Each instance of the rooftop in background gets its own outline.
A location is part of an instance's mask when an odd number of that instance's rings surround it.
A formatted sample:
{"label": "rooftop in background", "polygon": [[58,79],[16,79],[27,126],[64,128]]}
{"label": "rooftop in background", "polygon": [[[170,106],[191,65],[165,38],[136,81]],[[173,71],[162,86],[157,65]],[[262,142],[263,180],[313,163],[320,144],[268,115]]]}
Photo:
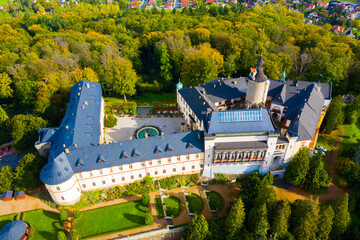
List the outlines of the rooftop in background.
{"label": "rooftop in background", "polygon": [[20,220],[15,220],[17,221],[13,221],[5,225],[0,231],[0,239],[7,240],[18,240],[22,239],[26,232],[26,223]]}
{"label": "rooftop in background", "polygon": [[[240,133],[261,132],[265,132],[278,133],[278,131],[274,125],[271,119],[267,109],[251,109],[245,110],[224,111],[218,112],[212,112],[209,117],[210,123],[207,132],[210,134],[215,133]],[[227,116],[225,119],[230,121],[223,121],[223,116]],[[243,121],[236,121],[240,119]]]}

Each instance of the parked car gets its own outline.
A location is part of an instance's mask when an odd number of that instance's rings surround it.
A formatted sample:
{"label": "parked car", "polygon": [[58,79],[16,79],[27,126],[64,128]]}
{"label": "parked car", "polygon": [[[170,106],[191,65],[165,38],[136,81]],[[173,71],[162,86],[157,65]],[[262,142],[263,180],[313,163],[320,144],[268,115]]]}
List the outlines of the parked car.
{"label": "parked car", "polygon": [[317,154],[318,154],[318,150],[315,150],[314,153]]}
{"label": "parked car", "polygon": [[2,148],[0,148],[0,155],[2,155],[4,151],[4,149]]}
{"label": "parked car", "polygon": [[10,145],[5,147],[5,152],[9,152],[11,147]]}

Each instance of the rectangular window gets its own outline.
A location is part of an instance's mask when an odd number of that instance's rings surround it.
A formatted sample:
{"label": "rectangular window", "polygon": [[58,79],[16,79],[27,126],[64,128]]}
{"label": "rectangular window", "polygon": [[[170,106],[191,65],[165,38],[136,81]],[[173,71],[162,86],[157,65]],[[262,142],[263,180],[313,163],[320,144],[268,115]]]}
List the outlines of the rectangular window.
{"label": "rectangular window", "polygon": [[177,157],[177,161],[180,161],[181,160],[180,157]]}
{"label": "rectangular window", "polygon": [[200,168],[203,168],[203,164],[200,164]]}
{"label": "rectangular window", "polygon": [[166,169],[163,169],[163,174],[166,174]]}
{"label": "rectangular window", "polygon": [[99,174],[102,175],[103,174],[102,170],[99,170]]}
{"label": "rectangular window", "polygon": [[141,163],[141,166],[144,167],[145,167],[145,163]]}
{"label": "rectangular window", "polygon": [[131,179],[134,179],[134,175],[131,175]]}
{"label": "rectangular window", "polygon": [[171,158],[169,158],[168,161],[168,163],[171,163]]}
{"label": "rectangular window", "polygon": [[133,169],[133,165],[129,165],[129,169]]}
{"label": "rectangular window", "polygon": [[89,175],[91,178],[93,176],[92,172],[90,172]]}
{"label": "rectangular window", "polygon": [[106,184],[105,180],[102,180],[102,184],[105,185]]}
{"label": "rectangular window", "polygon": [[80,179],[83,178],[82,174],[80,172],[79,177]]}
{"label": "rectangular window", "polygon": [[199,154],[196,154],[196,159],[200,158],[199,157]]}
{"label": "rectangular window", "polygon": [[149,166],[152,166],[152,161],[150,161],[149,164]]}
{"label": "rectangular window", "polygon": [[125,177],[122,177],[122,181],[125,181]]}
{"label": "rectangular window", "polygon": [[195,165],[192,165],[192,169],[195,169]]}
{"label": "rectangular window", "polygon": [[56,188],[59,192],[60,191],[60,187],[58,186],[56,186]]}
{"label": "rectangular window", "polygon": [[190,156],[188,154],[186,157],[186,160],[189,160],[190,158]]}
{"label": "rectangular window", "polygon": [[118,170],[123,171],[123,168],[121,167],[118,168],[120,169]]}
{"label": "rectangular window", "polygon": [[185,171],[185,166],[183,166],[182,169],[182,171]]}
{"label": "rectangular window", "polygon": [[85,188],[86,188],[86,184],[82,184],[82,187]]}
{"label": "rectangular window", "polygon": [[150,176],[150,172],[147,172],[147,175]]}
{"label": "rectangular window", "polygon": [[111,167],[110,169],[110,173],[113,173],[113,169]]}
{"label": "rectangular window", "polygon": [[173,172],[176,172],[176,168],[173,168]]}
{"label": "rectangular window", "polygon": [[158,171],[155,171],[155,175],[158,175]]}
{"label": "rectangular window", "polygon": [[63,200],[65,200],[63,196],[60,198]]}
{"label": "rectangular window", "polygon": [[112,182],[113,183],[115,183],[115,179],[113,177]]}
{"label": "rectangular window", "polygon": [[161,160],[158,160],[158,164],[161,164]]}
{"label": "rectangular window", "polygon": [[91,183],[93,184],[91,185],[96,186],[96,183],[94,182]]}
{"label": "rectangular window", "polygon": [[139,174],[139,178],[142,178],[142,174]]}

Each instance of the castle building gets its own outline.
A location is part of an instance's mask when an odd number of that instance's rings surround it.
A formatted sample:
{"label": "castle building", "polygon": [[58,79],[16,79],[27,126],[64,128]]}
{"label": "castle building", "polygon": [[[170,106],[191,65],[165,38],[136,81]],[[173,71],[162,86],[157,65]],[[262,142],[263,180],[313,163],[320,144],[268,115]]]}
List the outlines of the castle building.
{"label": "castle building", "polygon": [[178,107],[184,116],[184,120],[193,131],[104,144],[104,103],[100,84],[82,80],[71,88],[69,104],[65,115],[59,127],[53,128],[39,129],[39,138],[35,145],[41,156],[48,157],[48,161],[40,173],[40,177],[55,202],[61,205],[70,205],[80,200],[82,191],[89,191],[129,183],[147,176],[158,178],[181,174],[201,173],[205,177],[213,177],[215,173],[238,174],[250,173],[256,170],[263,174],[269,172],[274,175],[282,175],[291,157],[303,146],[314,149],[321,123],[331,99],[331,84],[294,81],[286,81],[284,73],[280,81],[267,79],[263,71],[264,62],[261,56],[256,69],[251,69],[250,76],[233,79],[216,79],[200,86],[184,88],[180,81],[176,86]]}

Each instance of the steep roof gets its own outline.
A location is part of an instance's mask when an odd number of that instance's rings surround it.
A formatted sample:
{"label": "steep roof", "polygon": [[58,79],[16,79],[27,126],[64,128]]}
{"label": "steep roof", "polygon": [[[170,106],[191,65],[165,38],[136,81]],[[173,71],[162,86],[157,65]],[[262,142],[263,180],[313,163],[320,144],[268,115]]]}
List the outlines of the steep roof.
{"label": "steep roof", "polygon": [[7,191],[2,193],[1,198],[1,199],[12,198],[13,196],[14,191],[13,190],[9,190]]}
{"label": "steep roof", "polygon": [[13,221],[7,224],[1,229],[0,234],[0,239],[9,240],[20,240],[24,235],[26,231],[26,223],[20,220],[15,220],[17,221]]}

